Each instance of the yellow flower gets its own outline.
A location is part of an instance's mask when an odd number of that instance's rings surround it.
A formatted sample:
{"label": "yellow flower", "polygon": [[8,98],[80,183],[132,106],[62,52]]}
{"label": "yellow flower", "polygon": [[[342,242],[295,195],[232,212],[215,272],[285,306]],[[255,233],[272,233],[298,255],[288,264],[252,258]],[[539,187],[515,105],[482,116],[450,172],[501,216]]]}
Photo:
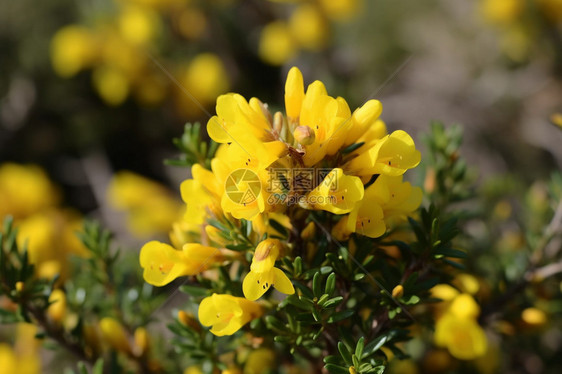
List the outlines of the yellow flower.
{"label": "yellow flower", "polygon": [[499,25],[504,25],[515,22],[522,13],[525,7],[525,3],[524,0],[483,0],[481,6],[481,10],[486,20]]}
{"label": "yellow flower", "polygon": [[187,367],[183,372],[183,374],[203,374],[203,371],[197,366],[189,366],[191,367]]}
{"label": "yellow flower", "polygon": [[247,323],[254,319],[259,317],[264,313],[258,303],[242,298],[224,294],[214,294],[211,296],[203,299],[199,307],[198,314],[201,324],[212,327],[210,331],[216,336],[232,335]]}
{"label": "yellow flower", "polygon": [[364,192],[364,197],[360,202],[356,204],[354,208],[346,219],[340,224],[345,226],[348,233],[356,232],[362,235],[374,238],[382,236],[386,231],[386,227],[383,210],[380,205],[380,201],[374,188],[371,186]]}
{"label": "yellow flower", "polygon": [[476,358],[485,354],[487,349],[487,339],[483,330],[474,319],[467,319],[458,317],[452,314],[446,314],[438,320],[435,327],[435,343],[439,346],[446,347],[454,358],[465,360],[471,360]]}
{"label": "yellow flower", "polygon": [[134,335],[133,339],[134,343],[133,348],[133,352],[138,358],[147,354],[150,348],[150,337],[147,331],[144,327],[139,327],[134,331]]}
{"label": "yellow flower", "polygon": [[260,348],[250,352],[244,366],[243,374],[260,374],[266,372],[275,368],[275,356],[274,352],[270,349],[264,348]]}
{"label": "yellow flower", "polygon": [[126,41],[135,45],[145,45],[155,38],[161,26],[158,14],[148,8],[140,6],[136,6],[128,4],[124,6],[119,15],[117,21],[120,33]]}
{"label": "yellow flower", "polygon": [[131,352],[131,349],[128,337],[126,331],[119,321],[113,318],[109,317],[104,317],[99,323],[100,328],[103,339],[107,343],[114,349],[121,352],[127,353]]}
{"label": "yellow flower", "polygon": [[18,360],[12,348],[8,344],[0,343],[0,367],[2,367],[3,372],[9,374],[13,374],[17,373],[18,364]]}
{"label": "yellow flower", "polygon": [[213,203],[214,199],[222,195],[220,191],[221,188],[216,177],[211,171],[207,170],[197,163],[192,166],[192,179],[185,180],[180,187],[182,199],[187,205],[187,209],[183,219],[188,223],[199,224],[203,223],[208,214],[207,207]]}
{"label": "yellow flower", "polygon": [[259,43],[259,56],[266,62],[272,65],[281,65],[293,58],[296,53],[297,49],[296,43],[293,39],[288,25],[281,21],[274,21],[265,26],[262,31]]}
{"label": "yellow flower", "polygon": [[[386,135],[386,127],[382,121],[378,123],[377,122],[383,110],[382,104],[377,100],[372,99],[368,101],[361,107],[354,111],[351,118],[352,125],[346,133],[346,138],[345,145],[349,145],[355,143],[360,142],[360,138],[365,138],[367,133],[369,133],[369,140],[373,139],[377,140]],[[363,142],[365,139],[361,139]]]}
{"label": "yellow flower", "polygon": [[378,202],[383,210],[385,222],[389,225],[401,220],[410,215],[419,207],[422,201],[422,192],[420,187],[412,187],[410,182],[402,182],[403,176],[392,177],[384,175],[380,175],[369,189],[372,189]]}
{"label": "yellow flower", "polygon": [[31,165],[22,165],[11,163],[0,164],[0,219],[7,215],[11,215],[16,219],[24,218],[38,212],[54,206],[58,203],[59,199],[58,192],[44,171],[37,166]]}
{"label": "yellow flower", "polygon": [[540,326],[544,325],[547,321],[547,317],[546,313],[537,308],[531,307],[523,310],[521,317],[524,322],[531,326]]}
{"label": "yellow flower", "polygon": [[276,136],[273,131],[272,124],[266,116],[263,105],[257,98],[252,98],[249,102],[240,95],[236,94],[226,94],[218,97],[216,108],[217,115],[212,117],[207,124],[207,130],[210,137],[216,142],[230,144],[228,149],[240,155],[239,159],[244,162],[238,167],[248,166],[253,163],[259,169],[267,167],[287,152],[287,147],[283,142],[276,140]]}
{"label": "yellow flower", "polygon": [[139,237],[145,237],[152,234],[162,232],[167,232],[180,215],[181,205],[172,195],[170,191],[164,186],[160,184],[135,173],[128,171],[122,171],[115,174],[110,183],[108,190],[108,195],[109,203],[118,210],[124,210],[127,214],[127,222],[132,233]]}
{"label": "yellow flower", "polygon": [[342,214],[350,212],[358,201],[362,200],[364,195],[364,189],[361,180],[357,177],[344,175],[343,169],[335,168],[327,174],[323,181],[312,191],[307,196],[307,203],[314,209],[326,210],[335,214]]}
{"label": "yellow flower", "polygon": [[346,102],[341,98],[336,99],[329,96],[323,83],[318,80],[308,86],[306,93],[302,101],[301,110],[299,118],[299,124],[303,126],[307,126],[313,129],[315,133],[315,141],[310,145],[304,147],[305,153],[303,159],[305,166],[312,166],[322,160],[326,154],[335,154],[344,142],[347,135],[347,132],[352,123],[349,119],[351,115],[350,110]]}
{"label": "yellow flower", "polygon": [[116,68],[108,66],[103,66],[95,69],[93,73],[92,79],[94,87],[103,100],[109,105],[113,106],[117,106],[123,103],[129,95],[130,87],[130,82],[126,75],[120,70]]}
{"label": "yellow flower", "polygon": [[421,154],[415,147],[414,141],[405,131],[397,130],[378,141],[366,152],[351,160],[346,168],[352,174],[361,176],[377,174],[382,174],[390,176],[398,176],[403,174],[409,169],[416,167],[419,163],[421,159]]}
{"label": "yellow flower", "polygon": [[272,286],[284,294],[293,294],[295,291],[293,285],[285,273],[281,270],[275,267],[275,261],[279,258],[281,247],[281,242],[276,239],[267,239],[259,243],[255,251],[251,266],[251,270],[244,279],[243,284],[243,290],[245,297],[249,300],[253,301],[258,299]]}
{"label": "yellow flower", "polygon": [[49,318],[57,324],[60,325],[63,323],[66,313],[67,304],[66,301],[66,294],[60,289],[54,289],[49,298],[49,302],[50,304],[47,310],[47,314]]}
{"label": "yellow flower", "polygon": [[18,229],[17,241],[20,248],[26,246],[28,253],[30,263],[35,264],[35,272],[38,277],[50,279],[58,274],[61,280],[65,280],[68,273],[69,258],[72,254],[84,257],[89,254],[75,234],[75,232],[82,227],[81,219],[77,214],[70,211],[48,210],[43,212],[36,214],[20,222]]}
{"label": "yellow flower", "polygon": [[145,244],[142,248],[140,254],[140,265],[144,269],[143,276],[146,282],[156,286],[164,286],[179,277],[199,274],[221,261],[223,257],[219,249],[205,246],[197,243],[188,243],[184,245],[181,251],[175,249],[169,245],[156,241],[152,241]]}
{"label": "yellow flower", "polygon": [[326,13],[328,17],[334,20],[341,21],[346,21],[353,17],[357,13],[359,9],[363,4],[363,0],[320,0],[320,4]]}
{"label": "yellow flower", "polygon": [[94,35],[87,29],[81,26],[75,25],[69,25],[58,30],[51,40],[50,51],[51,61],[54,69],[57,74],[62,77],[69,77],[73,76],[83,69],[89,66],[93,61],[96,55],[97,44]]}
{"label": "yellow flower", "polygon": [[172,224],[172,229],[169,234],[170,241],[174,248],[178,249],[182,248],[184,244],[188,243],[201,242],[201,225],[199,224],[188,223],[182,220],[178,220]]}
{"label": "yellow flower", "polygon": [[326,45],[329,31],[329,26],[327,22],[320,12],[317,6],[310,4],[304,4],[297,7],[290,17],[289,22],[289,28],[292,36],[302,48],[315,51],[322,49]]}
{"label": "yellow flower", "polygon": [[[190,62],[186,69],[180,76],[180,81],[191,94],[204,105],[211,103],[221,94],[225,93],[228,89],[229,85],[229,81],[228,74],[224,65],[220,58],[216,55],[211,53],[202,53],[195,56]],[[179,93],[187,100],[191,100],[185,96],[185,92]]]}
{"label": "yellow flower", "polygon": [[454,357],[464,360],[472,360],[485,354],[487,350],[487,339],[484,331],[477,322],[477,318],[480,312],[479,306],[469,294],[460,294],[454,298],[446,311],[438,320],[435,327],[435,333],[434,338],[436,345],[447,348]]}

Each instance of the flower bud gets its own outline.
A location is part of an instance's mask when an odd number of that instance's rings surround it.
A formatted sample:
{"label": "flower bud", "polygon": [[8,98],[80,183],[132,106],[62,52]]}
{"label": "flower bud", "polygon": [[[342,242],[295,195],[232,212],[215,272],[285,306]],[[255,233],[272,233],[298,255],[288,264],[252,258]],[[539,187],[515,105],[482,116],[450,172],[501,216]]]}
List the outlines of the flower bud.
{"label": "flower bud", "polygon": [[17,283],[16,281],[15,288],[18,293],[21,293],[24,289],[24,283],[20,281],[18,281]]}
{"label": "flower bud", "polygon": [[100,322],[100,327],[102,334],[103,339],[114,349],[121,352],[130,353],[130,347],[126,332],[120,322],[114,319],[109,317],[104,317]]}
{"label": "flower bud", "polygon": [[541,310],[537,308],[531,307],[522,311],[521,318],[527,325],[536,327],[544,325],[547,321],[547,317],[545,313]]}
{"label": "flower bud", "polygon": [[309,240],[313,239],[316,233],[316,227],[313,221],[312,221],[307,224],[307,226],[302,230],[301,234],[301,238],[304,240]]}
{"label": "flower bud", "polygon": [[402,285],[397,285],[392,291],[392,297],[395,298],[399,298],[403,296],[404,294],[404,289]]}
{"label": "flower bud", "polygon": [[147,331],[144,327],[140,327],[135,330],[134,335],[134,352],[137,357],[140,357],[146,354],[149,348],[149,336]]}
{"label": "flower bud", "polygon": [[196,331],[200,331],[200,326],[193,315],[182,310],[181,309],[178,313],[178,321],[185,326],[190,328],[191,329]]}
{"label": "flower bud", "polygon": [[294,130],[293,135],[296,141],[302,145],[310,145],[314,143],[315,138],[315,134],[313,130],[309,127],[307,126],[299,126]]}
{"label": "flower bud", "polygon": [[60,325],[63,321],[65,317],[66,313],[66,296],[64,292],[59,289],[54,289],[49,298],[49,302],[50,304],[47,310],[47,314],[50,319],[55,323]]}

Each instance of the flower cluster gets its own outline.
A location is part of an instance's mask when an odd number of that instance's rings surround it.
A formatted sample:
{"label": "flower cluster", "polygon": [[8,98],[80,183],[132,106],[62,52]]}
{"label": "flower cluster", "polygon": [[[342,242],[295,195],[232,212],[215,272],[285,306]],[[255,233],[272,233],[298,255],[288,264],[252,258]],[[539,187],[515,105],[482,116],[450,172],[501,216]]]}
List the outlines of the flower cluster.
{"label": "flower cluster", "polygon": [[[159,233],[164,233],[168,231],[170,227],[182,213],[182,209],[178,207],[178,201],[166,187],[157,182],[132,172],[128,171],[120,171],[114,175],[109,185],[107,192],[109,204],[116,209],[127,213],[127,223],[130,230],[135,236],[142,237]],[[145,198],[150,195],[150,199]]]}
{"label": "flower cluster", "polygon": [[[57,31],[51,42],[51,57],[53,68],[59,76],[67,78],[74,76],[83,70],[92,69],[92,84],[99,95],[106,104],[114,106],[122,104],[129,96],[133,96],[141,105],[150,106],[161,104],[168,95],[173,94],[182,114],[192,114],[195,109],[191,101],[186,99],[183,92],[175,87],[150,59],[153,54],[158,55],[160,43],[170,37],[169,32],[187,42],[201,38],[207,27],[208,21],[203,10],[194,4],[181,0],[154,1],[134,0],[115,1],[105,16],[66,26]],[[166,65],[174,70],[180,84],[193,95],[204,105],[211,103],[217,96],[228,89],[228,77],[222,61],[217,55],[210,53],[200,53]],[[171,24],[171,29],[167,28],[166,24]]]}
{"label": "flower cluster", "polygon": [[[140,261],[146,282],[162,287],[180,276],[194,276],[231,262],[246,263],[242,247],[254,252],[251,264],[242,281],[243,298],[225,294],[215,294],[202,301],[199,310],[200,321],[218,335],[232,334],[247,322],[263,313],[263,307],[256,303],[271,287],[284,294],[292,294],[296,291],[283,268],[275,264],[280,260],[302,250],[303,240],[313,241],[320,232],[315,217],[326,217],[334,222],[331,235],[341,240],[348,240],[353,234],[377,239],[419,207],[422,197],[421,190],[403,181],[403,174],[420,163],[420,154],[408,133],[399,130],[387,135],[385,123],[379,117],[382,111],[381,102],[370,100],[352,113],[344,98],[329,96],[323,83],[315,80],[305,91],[302,73],[293,67],[288,74],[285,90],[286,114],[269,112],[268,106],[256,98],[248,100],[237,94],[226,94],[217,99],[217,114],[208,121],[207,130],[212,140],[220,144],[208,170],[202,164],[193,164],[192,177],[181,184],[181,195],[187,206],[185,216],[174,228],[171,236],[174,247],[154,241],[146,244],[141,250]],[[285,231],[303,233],[298,241],[287,235]],[[244,243],[239,243],[242,224],[245,228]]]}
{"label": "flower cluster", "polygon": [[38,277],[50,279],[57,275],[63,280],[68,273],[69,255],[86,256],[86,251],[74,233],[82,226],[82,219],[78,212],[70,209],[59,207],[59,192],[42,169],[34,165],[22,165],[11,163],[0,164],[0,220],[4,220],[5,216],[12,216],[18,229],[17,240],[20,248],[26,248],[29,257],[29,261],[35,265],[35,272]]}
{"label": "flower cluster", "polygon": [[262,30],[259,45],[259,55],[266,62],[273,65],[282,65],[297,55],[299,50],[314,51],[322,50],[328,46],[331,32],[331,22],[343,22],[348,21],[355,16],[363,5],[363,0],[317,0],[313,1],[271,0],[272,2],[287,3],[299,3],[292,10],[288,20],[276,20],[267,24]]}

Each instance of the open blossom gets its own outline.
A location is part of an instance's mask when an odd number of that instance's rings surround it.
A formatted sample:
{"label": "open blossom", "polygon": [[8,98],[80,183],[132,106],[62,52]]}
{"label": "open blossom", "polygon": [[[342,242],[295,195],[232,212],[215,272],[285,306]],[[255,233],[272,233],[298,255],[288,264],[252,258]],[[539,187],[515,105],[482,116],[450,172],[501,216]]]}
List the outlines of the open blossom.
{"label": "open blossom", "polygon": [[198,316],[201,323],[205,326],[211,326],[211,332],[218,336],[231,335],[237,331],[247,323],[256,318],[260,317],[263,313],[263,309],[256,302],[247,300],[247,299],[224,294],[214,294],[211,296],[203,299],[199,307]]}
{"label": "open blossom", "polygon": [[451,354],[458,359],[469,360],[482,356],[486,353],[488,345],[487,339],[484,331],[478,323],[477,318],[480,313],[480,308],[471,295],[462,293],[458,295],[452,300],[444,314],[439,318],[436,324],[434,340],[437,345],[447,348]]}
{"label": "open blossom", "polygon": [[281,244],[279,240],[275,239],[266,239],[259,244],[256,248],[251,266],[251,272],[244,278],[243,285],[243,291],[246,298],[253,301],[258,299],[272,286],[282,293],[291,294],[295,292],[293,285],[285,273],[274,265],[280,254]]}
{"label": "open blossom", "polygon": [[223,257],[218,248],[209,247],[196,243],[190,243],[184,244],[182,250],[177,250],[169,245],[155,241],[151,241],[143,246],[140,255],[140,265],[144,269],[143,278],[149,283],[158,286],[163,286],[182,276],[193,275],[198,274],[221,261]]}

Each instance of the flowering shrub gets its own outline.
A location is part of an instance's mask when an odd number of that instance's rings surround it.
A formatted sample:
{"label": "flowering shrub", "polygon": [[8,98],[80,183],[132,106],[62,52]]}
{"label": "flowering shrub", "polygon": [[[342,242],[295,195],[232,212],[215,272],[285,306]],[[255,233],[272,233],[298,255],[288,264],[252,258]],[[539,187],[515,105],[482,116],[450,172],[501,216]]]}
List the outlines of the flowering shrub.
{"label": "flowering shrub", "polygon": [[[0,233],[0,318],[17,329],[10,344],[0,344],[0,365],[6,373],[39,373],[41,364],[37,342],[74,355],[53,363],[55,371],[75,366],[80,373],[359,373],[408,372],[419,367],[428,372],[494,372],[513,365],[511,355],[502,355],[500,347],[514,353],[523,345],[532,345],[542,331],[557,334],[562,220],[562,177],[555,173],[548,183],[540,181],[520,192],[500,180],[492,180],[478,189],[459,150],[462,134],[459,127],[432,123],[423,157],[408,132],[398,129],[389,132],[381,117],[382,103],[373,99],[352,111],[343,97],[331,97],[320,80],[306,86],[297,67],[289,69],[284,92],[285,111],[271,112],[269,104],[231,92],[216,98],[216,114],[207,121],[207,139],[199,124],[186,124],[183,136],[175,141],[180,157],[166,161],[192,174],[180,186],[181,203],[162,185],[130,172],[117,173],[106,190],[113,206],[126,212],[131,232],[152,237],[139,251],[123,252],[113,244],[110,232],[87,220],[78,231],[80,216],[60,207],[58,190],[38,167],[7,164],[0,166],[0,207],[4,223]],[[547,339],[550,350],[543,352],[539,361],[555,369],[560,346]],[[423,188],[407,180],[418,167]],[[169,245],[157,234],[169,231]],[[166,334],[157,319],[168,322]]]}

